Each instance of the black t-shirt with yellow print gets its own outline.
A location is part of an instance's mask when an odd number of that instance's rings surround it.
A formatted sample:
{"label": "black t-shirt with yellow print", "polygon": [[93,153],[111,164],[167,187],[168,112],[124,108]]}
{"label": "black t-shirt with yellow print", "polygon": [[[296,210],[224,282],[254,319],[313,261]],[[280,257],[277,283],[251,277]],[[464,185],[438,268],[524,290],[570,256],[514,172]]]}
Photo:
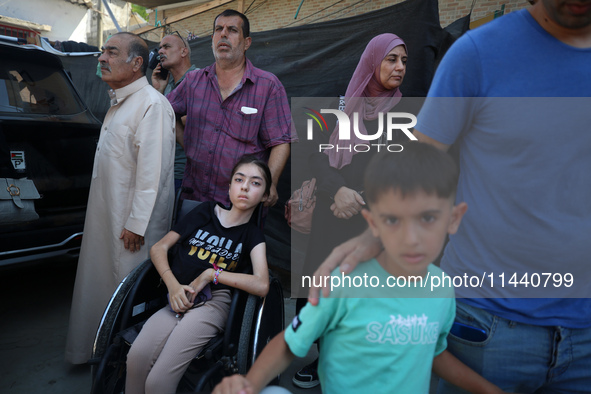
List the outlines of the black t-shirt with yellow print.
{"label": "black t-shirt with yellow print", "polygon": [[[214,262],[225,271],[238,272],[247,272],[251,270],[250,253],[254,247],[265,241],[262,230],[256,225],[254,216],[249,223],[227,228],[222,226],[214,211],[216,202],[203,202],[182,218],[172,229],[182,236],[172,252],[170,262],[171,270],[181,284],[188,285],[205,270],[213,267]],[[219,284],[216,289],[229,287]]]}

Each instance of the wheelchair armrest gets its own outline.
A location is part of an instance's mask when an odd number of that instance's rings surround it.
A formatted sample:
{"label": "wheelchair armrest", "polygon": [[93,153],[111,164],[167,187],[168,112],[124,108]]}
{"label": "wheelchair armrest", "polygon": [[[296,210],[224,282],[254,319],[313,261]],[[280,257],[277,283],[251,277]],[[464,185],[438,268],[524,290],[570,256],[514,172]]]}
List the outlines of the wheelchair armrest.
{"label": "wheelchair armrest", "polygon": [[196,207],[201,203],[200,201],[190,200],[182,200],[178,209],[177,216],[177,220],[183,217]]}
{"label": "wheelchair armrest", "polygon": [[231,355],[236,353],[237,342],[236,339],[240,331],[242,315],[242,313],[246,304],[246,300],[249,294],[243,290],[233,289],[232,294],[232,298],[228,315],[228,319],[226,323],[226,329],[224,333],[224,344],[223,355]]}

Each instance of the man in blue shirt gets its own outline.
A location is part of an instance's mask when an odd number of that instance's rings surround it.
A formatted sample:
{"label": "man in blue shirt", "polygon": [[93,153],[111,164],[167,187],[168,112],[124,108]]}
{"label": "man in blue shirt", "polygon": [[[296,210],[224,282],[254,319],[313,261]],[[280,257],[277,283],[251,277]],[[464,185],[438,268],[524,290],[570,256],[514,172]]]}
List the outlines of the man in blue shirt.
{"label": "man in blue shirt", "polygon": [[[418,139],[446,150],[454,143],[459,145],[460,178],[457,198],[470,206],[460,231],[449,239],[441,264],[442,270],[454,277],[465,275],[492,278],[484,288],[455,287],[458,298],[456,321],[487,332],[488,338],[476,341],[468,335],[449,335],[449,350],[461,360],[504,390],[519,392],[587,392],[591,386],[591,303],[588,292],[591,221],[591,184],[589,180],[591,135],[588,131],[591,85],[591,1],[538,0],[532,7],[502,17],[461,37],[450,49],[439,66],[415,130]],[[336,250],[319,273],[329,272],[346,255],[341,269],[346,271],[375,252],[375,243],[367,243],[367,235],[364,241],[352,241]],[[442,383],[441,392],[455,392],[453,388]],[[319,289],[312,289],[311,299],[314,303]]]}

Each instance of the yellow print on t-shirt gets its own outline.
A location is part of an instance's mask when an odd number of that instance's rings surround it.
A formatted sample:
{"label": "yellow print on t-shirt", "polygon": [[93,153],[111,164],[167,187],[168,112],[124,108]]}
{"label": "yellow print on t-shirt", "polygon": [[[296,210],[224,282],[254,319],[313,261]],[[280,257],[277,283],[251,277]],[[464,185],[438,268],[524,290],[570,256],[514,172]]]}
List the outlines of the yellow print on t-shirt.
{"label": "yellow print on t-shirt", "polygon": [[193,238],[188,241],[191,246],[188,256],[195,256],[203,261],[208,261],[211,265],[215,264],[219,267],[225,270],[231,271],[235,271],[242,249],[242,243],[238,243],[233,249],[233,241],[224,237],[219,237],[215,235],[210,235],[209,231],[204,231],[200,229]]}

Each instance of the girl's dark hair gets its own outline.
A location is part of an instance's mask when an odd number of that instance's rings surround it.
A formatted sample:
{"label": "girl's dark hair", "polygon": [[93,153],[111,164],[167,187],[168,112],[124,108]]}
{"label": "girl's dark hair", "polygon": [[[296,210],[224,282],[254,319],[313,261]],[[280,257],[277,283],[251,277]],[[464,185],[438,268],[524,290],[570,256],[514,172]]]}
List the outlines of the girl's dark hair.
{"label": "girl's dark hair", "polygon": [[267,163],[259,159],[253,155],[244,155],[236,164],[233,168],[231,174],[232,178],[237,171],[239,167],[245,164],[254,164],[260,168],[265,182],[265,195],[269,195],[272,181],[271,173]]}
{"label": "girl's dark hair", "polygon": [[401,144],[404,149],[400,152],[384,152],[376,154],[371,160],[366,170],[364,179],[366,199],[370,204],[377,201],[381,194],[393,189],[401,192],[403,197],[419,191],[423,191],[428,194],[434,194],[441,198],[447,198],[455,196],[458,178],[458,170],[451,156],[431,145],[414,141],[409,141]]}

